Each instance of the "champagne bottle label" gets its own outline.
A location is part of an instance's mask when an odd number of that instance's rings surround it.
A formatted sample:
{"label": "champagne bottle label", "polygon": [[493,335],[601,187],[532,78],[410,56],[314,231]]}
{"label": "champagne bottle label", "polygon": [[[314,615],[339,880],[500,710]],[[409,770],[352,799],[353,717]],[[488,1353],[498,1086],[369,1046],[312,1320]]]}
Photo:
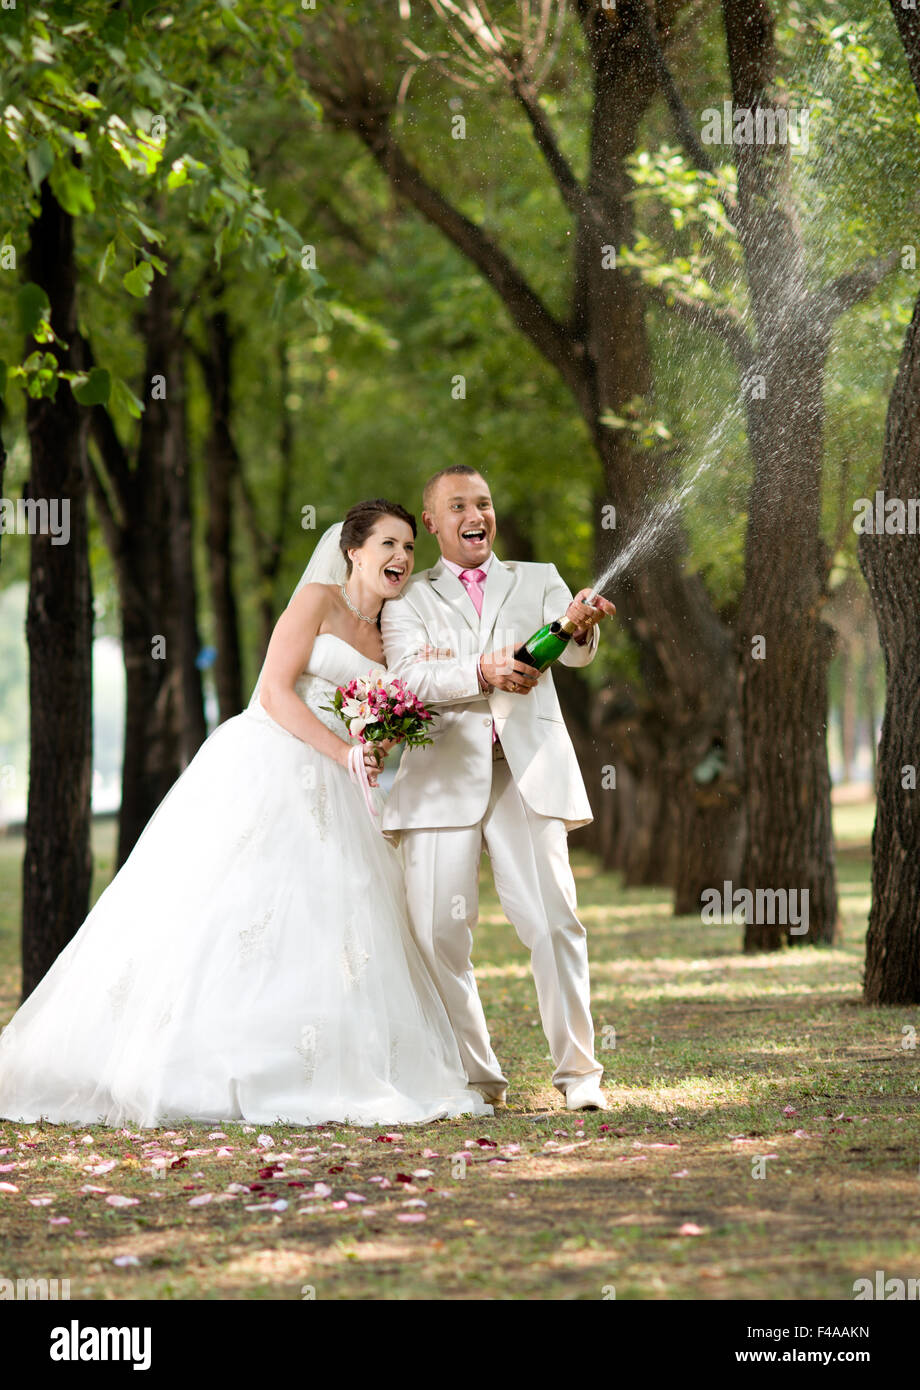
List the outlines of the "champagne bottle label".
{"label": "champagne bottle label", "polygon": [[531,666],[542,672],[560,657],[568,644],[575,629],[573,623],[565,617],[542,627],[513,652],[515,659]]}

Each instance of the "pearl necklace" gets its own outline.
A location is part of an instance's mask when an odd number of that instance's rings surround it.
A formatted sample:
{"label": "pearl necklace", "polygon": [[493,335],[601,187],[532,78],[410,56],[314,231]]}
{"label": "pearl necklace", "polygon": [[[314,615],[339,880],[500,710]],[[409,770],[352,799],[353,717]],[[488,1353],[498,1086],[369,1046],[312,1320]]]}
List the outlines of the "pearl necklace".
{"label": "pearl necklace", "polygon": [[377,622],[377,617],[368,617],[359,611],[350,600],[343,583],[340,588],[343,597],[349,609],[360,619],[375,626]]}

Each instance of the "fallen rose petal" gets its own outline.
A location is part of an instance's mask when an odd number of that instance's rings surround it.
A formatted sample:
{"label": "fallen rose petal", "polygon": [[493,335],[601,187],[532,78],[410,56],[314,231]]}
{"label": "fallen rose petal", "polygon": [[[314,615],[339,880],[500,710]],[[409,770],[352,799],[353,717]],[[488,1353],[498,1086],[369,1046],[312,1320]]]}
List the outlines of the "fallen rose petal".
{"label": "fallen rose petal", "polygon": [[694,1223],[690,1222],[685,1222],[680,1228],[678,1234],[686,1236],[696,1236],[704,1234],[703,1229]]}
{"label": "fallen rose petal", "polygon": [[275,1142],[273,1137],[268,1134],[259,1134],[257,1138],[258,1145],[263,1148],[269,1148],[273,1147]]}
{"label": "fallen rose petal", "polygon": [[286,1199],[281,1198],[270,1204],[271,1209],[279,1212],[287,1210],[289,1204]]}
{"label": "fallen rose petal", "polygon": [[671,1176],[675,1178],[684,1178],[689,1176],[689,1170],[684,1169],[674,1173]]}
{"label": "fallen rose petal", "polygon": [[796,1108],[790,1104],[785,1106],[783,1110],[783,1115],[789,1116],[796,1115],[798,1112]]}
{"label": "fallen rose petal", "polygon": [[114,1257],[112,1263],[119,1267],[140,1266],[140,1260],[135,1255],[129,1254]]}
{"label": "fallen rose petal", "polygon": [[19,1189],[18,1187],[8,1182],[0,1182],[0,1192],[18,1193]]}
{"label": "fallen rose petal", "polygon": [[37,1206],[42,1206],[51,1205],[54,1199],[51,1197],[31,1197],[27,1199],[30,1204]]}
{"label": "fallen rose petal", "polygon": [[209,1203],[213,1200],[213,1193],[203,1193],[188,1200],[188,1205],[196,1207],[205,1205]]}
{"label": "fallen rose petal", "polygon": [[420,1198],[411,1198],[406,1200],[401,1204],[407,1207],[427,1207],[428,1203],[424,1200]]}
{"label": "fallen rose petal", "polygon": [[121,1208],[132,1205],[139,1204],[139,1199],[116,1194],[110,1194],[105,1199],[108,1205]]}
{"label": "fallen rose petal", "polygon": [[422,1168],[424,1169],[413,1170],[413,1176],[417,1178],[424,1178],[432,1176],[433,1174],[432,1170]]}
{"label": "fallen rose petal", "polygon": [[425,1213],[398,1213],[395,1220],[406,1223],[414,1223],[423,1222],[427,1219]]}
{"label": "fallen rose petal", "polygon": [[336,1210],[342,1210],[347,1209],[348,1205],[348,1201],[336,1201],[331,1204],[331,1209]]}
{"label": "fallen rose petal", "polygon": [[318,1182],[314,1184],[313,1192],[315,1196],[326,1197],[330,1196],[332,1192],[332,1188],[328,1185],[322,1182]]}
{"label": "fallen rose petal", "polygon": [[94,1175],[101,1175],[111,1171],[118,1166],[118,1160],[108,1160],[88,1167],[84,1170]]}
{"label": "fallen rose petal", "polygon": [[70,1224],[71,1218],[64,1216],[49,1217],[49,1225],[57,1225]]}
{"label": "fallen rose petal", "polygon": [[346,1201],[357,1202],[361,1203],[366,1202],[367,1199],[362,1195],[357,1193],[347,1192],[345,1196]]}

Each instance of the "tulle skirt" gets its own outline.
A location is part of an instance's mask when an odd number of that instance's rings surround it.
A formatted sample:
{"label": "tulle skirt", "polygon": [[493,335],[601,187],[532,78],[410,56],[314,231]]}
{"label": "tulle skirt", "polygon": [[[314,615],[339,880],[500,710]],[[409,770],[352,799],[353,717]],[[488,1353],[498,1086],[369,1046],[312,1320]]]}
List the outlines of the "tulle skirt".
{"label": "tulle skirt", "polygon": [[145,1127],[193,1121],[309,1124],[329,1121],[387,1125],[493,1111],[467,1083],[447,1015],[409,931],[400,853],[385,841],[345,769],[290,735],[258,705],[217,728],[163,801],[128,858],[74,937],[0,1036],[0,1116],[15,1120]]}

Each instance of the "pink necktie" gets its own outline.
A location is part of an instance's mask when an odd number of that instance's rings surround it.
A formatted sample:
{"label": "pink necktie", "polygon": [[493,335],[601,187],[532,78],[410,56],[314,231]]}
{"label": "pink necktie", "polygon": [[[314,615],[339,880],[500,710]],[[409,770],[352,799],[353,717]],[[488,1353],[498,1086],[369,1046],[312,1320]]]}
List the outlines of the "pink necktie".
{"label": "pink necktie", "polygon": [[486,577],[486,571],[480,569],[462,570],[459,576],[477,611],[477,615],[481,616],[484,594],[482,583]]}
{"label": "pink necktie", "polygon": [[[478,569],[460,571],[459,577],[470,597],[476,609],[478,615],[481,616],[484,596],[483,583],[487,576],[486,571]],[[492,733],[492,744],[497,743],[497,734],[493,720]]]}

